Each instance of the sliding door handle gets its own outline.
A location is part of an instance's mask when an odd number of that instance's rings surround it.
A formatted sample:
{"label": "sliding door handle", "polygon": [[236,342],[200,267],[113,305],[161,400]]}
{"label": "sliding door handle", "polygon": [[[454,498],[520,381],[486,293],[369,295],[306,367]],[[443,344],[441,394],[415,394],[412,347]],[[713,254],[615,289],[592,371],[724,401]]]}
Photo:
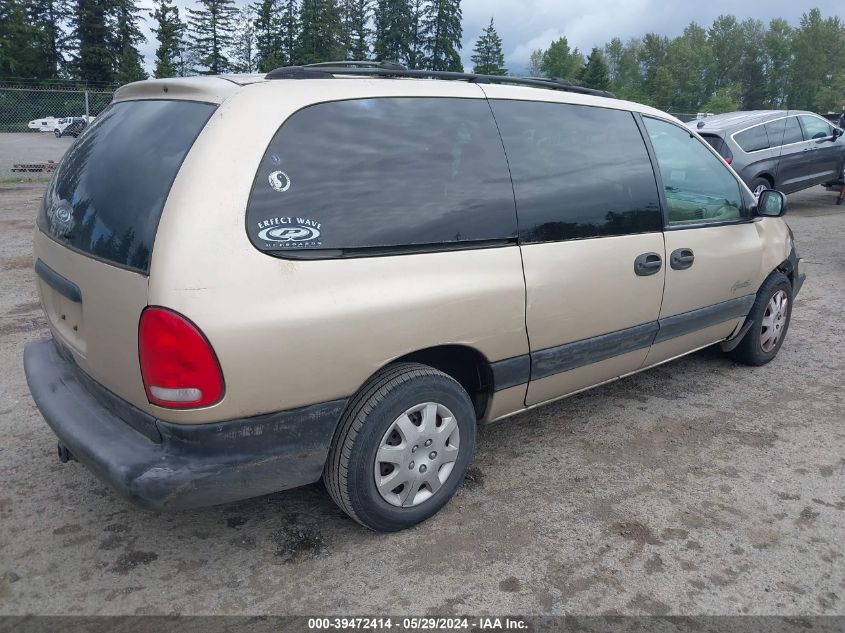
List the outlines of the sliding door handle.
{"label": "sliding door handle", "polygon": [[688,248],[680,248],[673,251],[670,257],[670,265],[672,269],[679,270],[689,269],[694,263],[694,254],[692,250]]}
{"label": "sliding door handle", "polygon": [[662,267],[662,257],[657,253],[652,252],[641,254],[635,259],[634,266],[635,274],[639,276],[647,276],[656,274]]}

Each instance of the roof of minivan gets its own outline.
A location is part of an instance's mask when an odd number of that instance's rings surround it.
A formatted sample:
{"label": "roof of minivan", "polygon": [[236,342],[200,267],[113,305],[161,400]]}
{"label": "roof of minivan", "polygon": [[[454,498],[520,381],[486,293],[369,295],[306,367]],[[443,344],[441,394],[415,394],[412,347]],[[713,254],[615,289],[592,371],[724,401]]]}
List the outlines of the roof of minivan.
{"label": "roof of minivan", "polygon": [[[231,74],[229,75],[203,76],[147,80],[128,84],[119,88],[114,94],[114,101],[121,101],[145,99],[181,99],[221,103],[234,94],[257,84],[277,84],[280,92],[284,92],[288,82],[295,81],[298,85],[314,82],[315,87],[325,85],[326,79],[267,79],[263,74]],[[637,103],[618,99],[545,88],[504,84],[473,84],[479,86],[491,98],[547,101],[599,106],[656,115],[662,118],[674,118],[662,111]],[[343,75],[332,80],[333,85],[339,85],[343,82],[375,81],[380,82],[423,82],[428,86],[437,81],[437,95],[465,97],[468,82],[459,80],[404,78],[379,78]]]}
{"label": "roof of minivan", "polygon": [[804,111],[788,110],[755,110],[753,111],[741,111],[712,115],[698,120],[694,120],[687,123],[689,127],[702,134],[710,132],[719,132],[730,131],[791,114],[805,113]]}

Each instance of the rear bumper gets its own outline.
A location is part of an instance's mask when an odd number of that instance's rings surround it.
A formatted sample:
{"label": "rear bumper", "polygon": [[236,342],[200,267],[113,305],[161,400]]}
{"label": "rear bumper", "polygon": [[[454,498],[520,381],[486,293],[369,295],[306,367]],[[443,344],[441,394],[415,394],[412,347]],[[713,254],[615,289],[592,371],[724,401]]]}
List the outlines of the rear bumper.
{"label": "rear bumper", "polygon": [[69,356],[61,351],[51,338],[26,345],[24,363],[28,385],[38,408],[60,442],[81,462],[124,497],[144,507],[160,510],[176,510],[218,504],[266,494],[315,482],[320,478],[331,441],[346,400],[338,400],[284,412],[210,424],[178,425],[159,420],[139,410],[98,385],[80,370]]}

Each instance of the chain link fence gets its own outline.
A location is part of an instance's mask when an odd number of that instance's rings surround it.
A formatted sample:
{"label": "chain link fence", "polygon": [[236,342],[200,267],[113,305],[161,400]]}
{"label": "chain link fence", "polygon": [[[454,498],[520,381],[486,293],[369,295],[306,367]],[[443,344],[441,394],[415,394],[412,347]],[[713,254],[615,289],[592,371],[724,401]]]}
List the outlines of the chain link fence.
{"label": "chain link fence", "polygon": [[18,82],[5,82],[0,79],[0,180],[19,180],[47,178],[73,140],[73,136],[79,128],[98,115],[111,102],[115,87],[107,86],[89,88],[70,85],[30,85]]}

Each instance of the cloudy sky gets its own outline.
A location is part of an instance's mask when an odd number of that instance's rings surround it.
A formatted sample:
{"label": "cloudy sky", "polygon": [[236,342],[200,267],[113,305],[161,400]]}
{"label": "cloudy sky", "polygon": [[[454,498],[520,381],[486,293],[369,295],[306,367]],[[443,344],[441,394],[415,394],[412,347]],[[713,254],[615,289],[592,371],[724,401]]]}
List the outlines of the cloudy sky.
{"label": "cloudy sky", "polygon": [[[651,31],[676,37],[691,20],[707,27],[719,14],[733,14],[740,18],[752,17],[767,22],[774,17],[782,17],[797,25],[802,13],[819,6],[824,16],[835,15],[842,5],[832,0],[736,0],[585,0],[463,0],[464,29],[463,56],[465,68],[471,69],[470,56],[475,40],[492,16],[503,41],[507,65],[511,71],[524,71],[531,50],[546,47],[559,37],[566,36],[571,45],[588,52],[594,46],[601,46],[616,35],[624,39]],[[149,40],[142,48],[148,68],[152,66],[155,43],[149,32],[149,19],[145,30]],[[181,8],[194,5],[190,0],[177,0]],[[246,4],[246,0],[235,0],[240,6]],[[150,6],[148,1],[141,4]]]}

